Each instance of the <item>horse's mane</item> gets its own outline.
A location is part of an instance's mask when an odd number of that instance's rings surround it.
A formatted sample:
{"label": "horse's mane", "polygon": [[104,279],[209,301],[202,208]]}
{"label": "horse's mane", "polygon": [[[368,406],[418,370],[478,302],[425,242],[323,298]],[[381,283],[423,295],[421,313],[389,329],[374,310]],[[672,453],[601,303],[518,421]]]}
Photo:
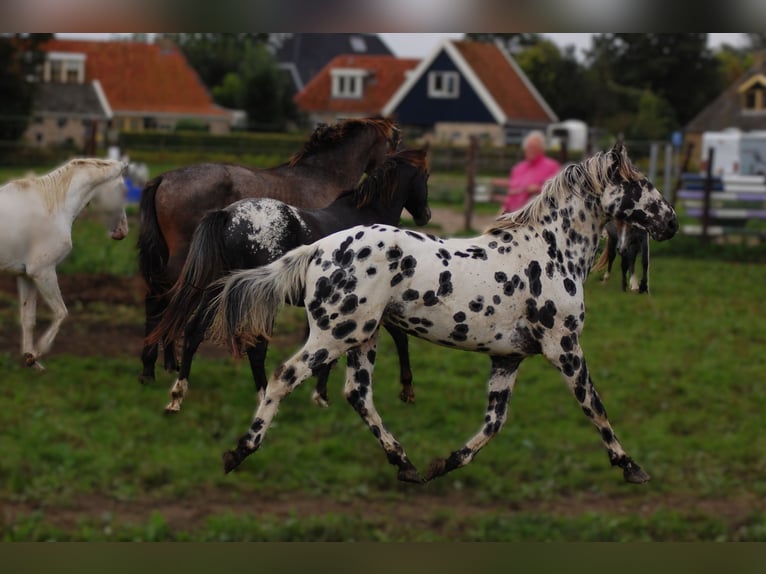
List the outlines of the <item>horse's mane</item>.
{"label": "horse's mane", "polygon": [[292,167],[311,156],[326,150],[354,137],[362,131],[371,128],[376,129],[381,137],[393,142],[398,131],[394,121],[387,118],[378,117],[376,118],[354,118],[344,120],[332,125],[319,124],[313,132],[301,151],[292,155],[286,164]]}
{"label": "horse's mane", "polygon": [[65,200],[75,169],[84,165],[92,165],[98,167],[107,167],[113,164],[113,161],[95,158],[75,158],[68,161],[46,174],[40,176],[24,177],[13,182],[18,188],[31,190],[42,198],[48,212],[54,213]]}
{"label": "horse's mane", "polygon": [[409,165],[428,173],[427,149],[407,149],[388,155],[384,161],[365,178],[354,191],[356,208],[363,207],[377,200],[391,198],[395,194],[397,186],[397,180],[400,174],[399,170],[402,165]]}
{"label": "horse's mane", "polygon": [[582,198],[589,196],[599,198],[606,183],[617,175],[626,180],[631,181],[644,177],[642,173],[635,168],[628,157],[624,147],[620,146],[618,150],[597,153],[581,162],[566,166],[557,175],[545,182],[539,195],[519,210],[501,215],[486,229],[485,233],[517,228],[538,220],[547,205],[560,205],[561,201],[572,195]]}

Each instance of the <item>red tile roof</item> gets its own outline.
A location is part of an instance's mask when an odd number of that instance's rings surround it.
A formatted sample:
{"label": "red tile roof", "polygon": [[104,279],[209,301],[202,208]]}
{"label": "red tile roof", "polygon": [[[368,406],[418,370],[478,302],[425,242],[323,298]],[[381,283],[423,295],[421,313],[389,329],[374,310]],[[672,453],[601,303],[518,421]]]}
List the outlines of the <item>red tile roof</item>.
{"label": "red tile roof", "polygon": [[518,120],[547,122],[555,121],[555,117],[551,117],[498,47],[492,43],[461,41],[453,41],[455,46],[506,115],[509,120]]}
{"label": "red tile roof", "polygon": [[99,80],[111,108],[115,111],[128,111],[216,116],[226,116],[229,112],[214,104],[210,95],[198,76],[177,47],[164,44],[152,44],[133,42],[76,41],[53,39],[42,47],[46,51],[84,53],[86,57],[86,81]]}
{"label": "red tile roof", "polygon": [[[415,68],[420,61],[416,59],[402,59],[386,55],[341,55],[332,59],[295,97],[295,102],[302,110],[312,112],[361,113],[369,115],[380,114],[383,107],[405,80],[406,72]],[[343,68],[364,69],[373,74],[365,80],[362,97],[358,99],[346,98],[333,98],[331,94],[331,70]]]}

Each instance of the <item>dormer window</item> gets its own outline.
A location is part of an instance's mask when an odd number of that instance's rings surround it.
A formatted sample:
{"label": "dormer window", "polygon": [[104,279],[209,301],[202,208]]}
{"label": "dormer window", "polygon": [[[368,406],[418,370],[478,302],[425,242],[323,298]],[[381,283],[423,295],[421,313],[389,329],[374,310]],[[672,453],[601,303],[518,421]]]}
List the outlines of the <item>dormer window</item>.
{"label": "dormer window", "polygon": [[766,76],[759,74],[752,77],[740,86],[738,90],[741,100],[741,105],[743,112],[766,112]]}
{"label": "dormer window", "polygon": [[86,58],[85,54],[77,53],[49,52],[43,68],[43,81],[53,83],[84,83],[85,79],[85,62]]}
{"label": "dormer window", "polygon": [[459,95],[459,74],[455,71],[431,71],[428,76],[428,96],[432,98],[457,98]]}
{"label": "dormer window", "polygon": [[332,87],[332,98],[343,98],[358,99],[362,98],[364,81],[366,74],[366,70],[345,68],[343,69],[336,69],[331,71]]}

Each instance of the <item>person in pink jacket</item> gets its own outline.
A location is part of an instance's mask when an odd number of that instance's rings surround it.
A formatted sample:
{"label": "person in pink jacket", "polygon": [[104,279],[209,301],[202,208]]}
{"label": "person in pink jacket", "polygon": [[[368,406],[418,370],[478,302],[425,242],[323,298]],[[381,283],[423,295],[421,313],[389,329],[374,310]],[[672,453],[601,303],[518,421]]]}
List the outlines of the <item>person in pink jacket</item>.
{"label": "person in pink jacket", "polygon": [[509,190],[501,209],[503,213],[515,211],[526,205],[531,198],[541,191],[543,183],[557,174],[561,167],[559,163],[545,155],[545,135],[540,131],[535,130],[528,133],[524,139],[522,145],[525,159],[514,166],[510,171]]}

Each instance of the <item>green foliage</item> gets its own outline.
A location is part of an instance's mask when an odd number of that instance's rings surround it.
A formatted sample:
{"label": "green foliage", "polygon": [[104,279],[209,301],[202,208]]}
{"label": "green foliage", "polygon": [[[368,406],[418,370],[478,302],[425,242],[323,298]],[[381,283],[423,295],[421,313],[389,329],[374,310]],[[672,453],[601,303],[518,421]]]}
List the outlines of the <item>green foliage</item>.
{"label": "green foliage", "polygon": [[33,102],[34,84],[26,81],[27,76],[35,71],[35,67],[41,62],[43,56],[38,49],[39,45],[50,38],[53,34],[5,34],[0,37],[0,109],[0,141],[14,141],[21,137],[27,126]]}

